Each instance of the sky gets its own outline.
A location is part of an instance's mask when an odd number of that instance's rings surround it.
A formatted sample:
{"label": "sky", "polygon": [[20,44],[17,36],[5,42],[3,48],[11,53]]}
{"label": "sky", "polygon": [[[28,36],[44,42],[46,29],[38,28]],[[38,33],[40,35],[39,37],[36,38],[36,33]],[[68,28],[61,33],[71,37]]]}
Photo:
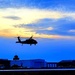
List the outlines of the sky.
{"label": "sky", "polygon": [[[73,0],[67,0],[69,1],[63,0],[0,0],[0,59],[7,59],[12,60],[14,56],[14,55],[18,55],[21,61],[22,60],[39,59],[44,59],[45,61],[54,62],[58,62],[62,60],[75,60],[75,1]],[[38,42],[38,44],[36,46],[34,45],[31,46],[27,44],[24,44],[23,46],[20,44],[16,44],[17,38],[14,38],[18,36],[24,37],[20,39],[23,40],[25,40],[30,37],[32,36],[33,34],[33,38],[37,40]]]}

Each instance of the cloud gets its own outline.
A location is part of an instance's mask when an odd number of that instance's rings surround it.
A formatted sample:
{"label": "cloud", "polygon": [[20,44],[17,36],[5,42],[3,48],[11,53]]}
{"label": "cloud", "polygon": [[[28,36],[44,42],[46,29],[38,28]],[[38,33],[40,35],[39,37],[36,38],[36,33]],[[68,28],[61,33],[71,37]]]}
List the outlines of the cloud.
{"label": "cloud", "polygon": [[[75,21],[74,23],[75,17],[74,19],[75,15],[75,12],[65,12],[50,10],[46,10],[34,9],[20,8],[21,9],[13,8],[9,8],[5,9],[0,9],[0,30],[7,29],[15,28],[15,32],[18,32],[19,30],[23,32],[18,34],[20,34],[24,36],[25,31],[27,33],[26,36],[34,34],[34,35],[39,34],[53,35],[68,36],[74,36],[74,34],[67,31],[72,30],[74,30],[75,28]],[[22,18],[18,20],[11,20],[16,18]],[[15,33],[11,35],[16,35],[16,33],[12,32]],[[14,16],[11,16],[12,15]],[[6,18],[3,18],[4,17]],[[8,19],[9,18],[11,19]],[[26,31],[27,30],[29,31]]]}
{"label": "cloud", "polygon": [[73,30],[68,30],[68,33],[73,34],[71,35],[75,36],[75,29]]}
{"label": "cloud", "polygon": [[69,30],[69,32],[74,32],[75,34],[75,30]]}
{"label": "cloud", "polygon": [[[40,20],[39,20],[33,23],[29,24],[25,24],[13,25],[15,28],[26,28],[32,30],[30,31],[35,31],[37,33],[44,33],[46,31],[50,31],[54,30],[53,26],[51,25],[50,24],[54,21],[51,19],[42,19]],[[46,32],[46,34],[47,34],[47,33]]]}
{"label": "cloud", "polygon": [[61,35],[66,36],[75,36],[75,33],[71,33],[67,31],[75,29],[75,22],[73,21],[68,21],[66,17],[66,19],[64,18],[63,18],[58,20],[48,19],[42,19],[35,22],[36,23],[26,24],[14,25],[14,27],[18,28],[16,27],[21,28],[27,28],[32,30],[30,31],[35,31],[37,33],[42,34],[55,35],[59,35],[63,36]]}
{"label": "cloud", "polygon": [[[20,8],[21,9],[13,8],[8,8],[6,9],[0,9],[0,13],[1,17],[3,17],[3,16],[7,18],[14,19],[18,19],[21,21],[15,21],[16,25],[17,24],[26,23],[24,24],[29,24],[34,22],[38,20],[48,18],[49,19],[60,20],[62,18],[70,17],[66,19],[69,20],[75,20],[75,12],[65,12],[50,10],[46,10],[34,9]],[[5,21],[5,25],[7,21],[6,19],[0,18],[0,21],[3,20]],[[14,21],[12,21],[12,25],[14,22]],[[15,13],[15,14],[14,15],[14,13]],[[12,15],[14,16],[11,16]]]}
{"label": "cloud", "polygon": [[67,11],[65,10],[69,11],[67,10],[71,11],[70,10],[74,11],[75,9],[75,1],[74,0],[70,0],[66,1],[67,0],[60,1],[62,0],[0,0],[0,8],[24,8],[22,7],[30,8],[34,8],[43,9],[47,9],[60,10],[58,9],[63,10]]}
{"label": "cloud", "polygon": [[15,16],[3,16],[3,18],[15,20],[20,20],[22,18]]}
{"label": "cloud", "polygon": [[[21,32],[15,31],[18,29],[3,29],[5,30],[0,30],[0,36],[5,37],[17,37],[18,35],[24,37],[30,37],[32,34],[34,37],[35,38],[41,38],[54,39],[71,39],[75,40],[75,37],[73,36],[67,36],[55,35],[48,34],[40,33],[32,32],[28,30],[27,32],[23,32],[26,30],[22,29],[21,28]],[[14,34],[14,32],[15,32],[15,33]]]}
{"label": "cloud", "polygon": [[55,21],[52,19],[47,18],[43,19],[40,19],[34,22],[28,24],[24,24],[14,25],[16,27],[22,28],[20,27],[27,28],[35,28],[33,29],[40,28],[48,28],[50,25],[51,24]]}

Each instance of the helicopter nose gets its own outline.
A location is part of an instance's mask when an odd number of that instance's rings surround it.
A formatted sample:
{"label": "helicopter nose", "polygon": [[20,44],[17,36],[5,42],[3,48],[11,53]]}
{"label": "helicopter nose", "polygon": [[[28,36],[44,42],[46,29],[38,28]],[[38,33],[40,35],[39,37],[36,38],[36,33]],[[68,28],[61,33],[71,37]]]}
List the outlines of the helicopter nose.
{"label": "helicopter nose", "polygon": [[38,43],[36,40],[36,45]]}

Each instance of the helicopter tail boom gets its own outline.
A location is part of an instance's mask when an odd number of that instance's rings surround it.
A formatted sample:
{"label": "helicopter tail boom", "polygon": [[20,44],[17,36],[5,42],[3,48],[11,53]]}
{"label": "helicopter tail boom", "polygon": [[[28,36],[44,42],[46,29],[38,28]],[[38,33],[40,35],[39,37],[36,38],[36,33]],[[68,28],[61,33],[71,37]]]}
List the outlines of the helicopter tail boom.
{"label": "helicopter tail boom", "polygon": [[20,43],[18,40],[16,43]]}

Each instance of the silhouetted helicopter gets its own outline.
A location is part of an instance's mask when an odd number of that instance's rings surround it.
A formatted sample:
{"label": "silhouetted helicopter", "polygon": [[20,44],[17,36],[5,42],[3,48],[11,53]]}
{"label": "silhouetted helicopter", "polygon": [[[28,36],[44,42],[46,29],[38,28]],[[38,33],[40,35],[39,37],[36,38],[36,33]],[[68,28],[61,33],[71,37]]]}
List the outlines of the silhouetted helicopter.
{"label": "silhouetted helicopter", "polygon": [[15,43],[21,43],[23,45],[24,44],[28,44],[32,45],[32,44],[36,45],[38,42],[32,38],[34,37],[32,36],[28,39],[24,40],[26,41],[21,41],[20,37],[18,35],[17,39],[18,37],[18,41]]}

